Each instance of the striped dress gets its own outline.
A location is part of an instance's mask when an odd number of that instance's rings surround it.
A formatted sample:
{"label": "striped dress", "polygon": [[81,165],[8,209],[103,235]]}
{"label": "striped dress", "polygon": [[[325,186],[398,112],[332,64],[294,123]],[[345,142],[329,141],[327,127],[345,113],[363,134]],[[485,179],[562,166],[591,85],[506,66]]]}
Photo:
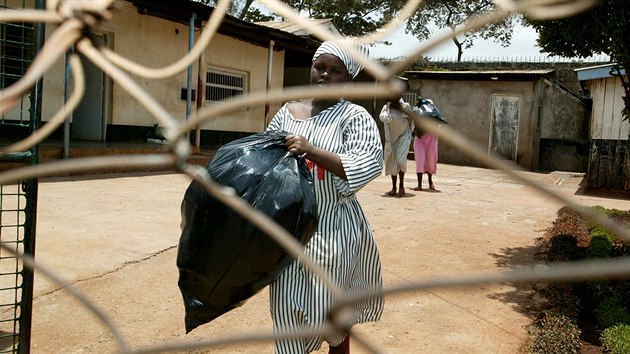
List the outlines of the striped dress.
{"label": "striped dress", "polygon": [[[314,165],[312,171],[319,217],[318,230],[306,246],[305,253],[324,269],[343,291],[349,294],[361,294],[382,289],[381,263],[372,231],[355,195],[356,191],[381,174],[383,161],[382,147],[377,126],[370,114],[363,107],[341,99],[337,104],[306,120],[300,120],[293,117],[285,104],[274,117],[266,130],[278,129],[304,136],[314,146],[331,151],[339,155],[347,176],[347,181]],[[324,284],[299,262],[293,262],[270,287],[270,305],[275,331],[294,331],[301,328],[319,328],[326,322],[327,312],[333,302],[331,294]],[[276,341],[276,353],[306,353],[319,349],[324,340],[336,347],[345,337],[341,335]],[[376,297],[354,305],[353,324],[379,320],[383,309],[383,297]]]}

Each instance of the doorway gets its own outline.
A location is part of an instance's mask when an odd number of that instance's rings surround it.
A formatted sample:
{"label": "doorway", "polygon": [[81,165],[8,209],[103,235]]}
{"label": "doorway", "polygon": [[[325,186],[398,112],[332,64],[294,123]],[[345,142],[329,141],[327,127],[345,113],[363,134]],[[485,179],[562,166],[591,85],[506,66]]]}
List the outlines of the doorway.
{"label": "doorway", "polygon": [[490,155],[497,158],[515,161],[517,156],[518,130],[518,126],[520,111],[520,96],[503,95],[495,93],[492,97],[492,104],[491,108],[492,120],[489,148]]}
{"label": "doorway", "polygon": [[[85,57],[79,53],[85,74],[85,92],[82,100],[73,113],[72,122],[72,138],[78,140],[101,141],[105,141],[105,130],[106,126],[105,111],[105,97],[107,81],[102,70]],[[101,35],[91,34],[90,36],[95,46],[103,46],[107,45],[107,35]]]}

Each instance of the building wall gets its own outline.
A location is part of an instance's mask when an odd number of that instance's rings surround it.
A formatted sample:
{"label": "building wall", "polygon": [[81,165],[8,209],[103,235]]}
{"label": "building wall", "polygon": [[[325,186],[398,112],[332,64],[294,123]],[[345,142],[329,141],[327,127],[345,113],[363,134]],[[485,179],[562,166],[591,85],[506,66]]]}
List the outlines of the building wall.
{"label": "building wall", "polygon": [[585,81],[593,99],[591,122],[591,139],[619,140],[628,140],[630,133],[630,121],[624,120],[621,113],[624,107],[622,98],[624,95],[623,87],[619,79],[615,77],[608,77],[600,79]]}
{"label": "building wall", "polygon": [[540,152],[538,168],[542,170],[585,172],[588,168],[589,144],[588,139],[589,123],[588,112],[582,101],[571,92],[548,80],[544,80],[543,97],[539,106],[540,112],[537,125],[540,135]]}
{"label": "building wall", "polygon": [[[464,136],[485,151],[489,151],[490,137],[492,125],[492,95],[503,95],[518,96],[520,100],[520,112],[518,126],[518,142],[516,156],[516,162],[526,168],[533,168],[533,154],[538,152],[532,151],[533,132],[534,100],[535,82],[484,81],[409,79],[410,89],[421,97],[432,99],[445,118],[449,122],[448,126]],[[465,155],[465,153],[441,141],[439,148],[439,161],[443,163],[474,166],[480,166],[479,162]]]}
{"label": "building wall", "polygon": [[[162,68],[179,60],[188,52],[189,30],[187,25],[140,14],[130,2],[121,2],[119,10],[111,21],[105,23],[96,33],[108,35],[109,41],[108,46],[119,55],[148,68]],[[223,70],[248,74],[248,92],[253,93],[267,90],[268,48],[259,46],[216,33],[204,53],[201,75],[198,75],[199,62],[193,62],[192,88],[196,90],[198,77],[205,81],[205,70],[210,67]],[[106,93],[106,125],[152,127],[158,121],[147,109],[130,96],[126,89],[115,83],[111,83]],[[135,82],[141,87],[177,121],[183,124],[186,119],[186,100],[181,95],[181,90],[187,87],[187,69],[171,77],[163,79],[147,79],[132,75]],[[265,128],[265,104],[251,106],[244,106],[235,112],[213,116],[202,124],[201,129],[239,132],[258,132]],[[64,79],[65,61],[62,57],[45,77],[44,84],[43,118],[44,122],[63,105],[64,99]],[[284,67],[284,51],[274,51],[270,89],[277,89],[282,87]],[[268,110],[271,114],[279,109],[281,103],[271,103]],[[54,28],[49,25],[45,34],[49,37]],[[196,31],[194,36],[199,37],[200,32]],[[197,106],[193,100],[193,109]]]}
{"label": "building wall", "polygon": [[622,97],[624,94],[622,86],[618,78],[612,77],[584,81],[593,99],[592,106],[590,140],[590,155],[587,178],[587,189],[594,189],[612,190],[630,192],[630,122],[623,119],[622,113],[623,105]]}

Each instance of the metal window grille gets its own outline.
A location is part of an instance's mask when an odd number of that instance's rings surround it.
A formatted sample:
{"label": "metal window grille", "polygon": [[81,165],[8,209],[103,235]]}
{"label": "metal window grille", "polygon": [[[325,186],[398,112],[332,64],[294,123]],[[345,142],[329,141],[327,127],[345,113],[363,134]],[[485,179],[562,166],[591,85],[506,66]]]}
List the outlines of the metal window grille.
{"label": "metal window grille", "polygon": [[413,106],[416,104],[417,98],[417,93],[411,92],[404,92],[402,96],[403,100]]}
{"label": "metal window grille", "polygon": [[206,73],[206,88],[205,101],[218,102],[232,97],[241,95],[246,92],[246,84],[247,78],[246,74],[241,74],[215,70],[211,69]]}
{"label": "metal window grille", "polygon": [[[23,23],[2,23],[0,26],[0,89],[7,87],[19,80],[24,75],[34,56],[34,28],[32,25]],[[27,115],[28,109],[24,103],[20,107],[21,108],[0,117],[0,123],[9,123],[21,125],[29,125]]]}

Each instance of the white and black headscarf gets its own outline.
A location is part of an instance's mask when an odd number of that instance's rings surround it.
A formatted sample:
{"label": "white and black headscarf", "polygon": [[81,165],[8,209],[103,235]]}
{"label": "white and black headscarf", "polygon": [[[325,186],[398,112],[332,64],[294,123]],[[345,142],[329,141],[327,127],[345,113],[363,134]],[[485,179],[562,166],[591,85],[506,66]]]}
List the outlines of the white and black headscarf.
{"label": "white and black headscarf", "polygon": [[[354,80],[359,73],[363,68],[362,64],[357,60],[348,54],[339,46],[335,43],[331,41],[327,41],[322,43],[315,53],[313,57],[313,62],[322,54],[328,54],[333,55],[339,58],[344,64],[348,72]],[[368,48],[362,45],[356,48],[360,54],[366,57],[368,56]]]}

